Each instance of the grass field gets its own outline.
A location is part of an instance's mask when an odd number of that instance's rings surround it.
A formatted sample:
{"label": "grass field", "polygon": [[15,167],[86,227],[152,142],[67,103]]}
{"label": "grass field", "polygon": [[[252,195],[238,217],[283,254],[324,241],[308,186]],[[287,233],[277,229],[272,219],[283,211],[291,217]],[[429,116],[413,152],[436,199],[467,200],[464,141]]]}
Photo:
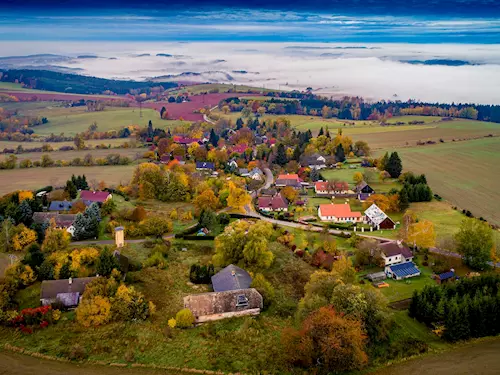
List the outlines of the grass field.
{"label": "grass field", "polygon": [[403,149],[398,150],[403,162],[404,169],[426,174],[429,183],[434,191],[460,208],[469,210],[476,216],[482,216],[496,224],[500,224],[500,195],[497,185],[500,174],[500,138],[486,138],[462,142],[457,142]]}
{"label": "grass field", "polygon": [[0,179],[2,182],[0,185],[0,195],[4,194],[17,190],[37,189],[49,185],[64,185],[66,181],[70,178],[72,174],[78,175],[85,174],[88,181],[95,179],[99,181],[104,180],[108,186],[112,186],[129,182],[132,176],[135,165],[128,165],[126,166],[104,166],[84,167],[38,168],[24,169],[0,170]]}
{"label": "grass field", "polygon": [[[44,152],[24,153],[16,155],[18,162],[29,158],[32,161],[40,160],[44,154],[49,155],[55,162],[56,160],[69,161],[78,157],[83,159],[89,153],[93,156],[94,160],[100,158],[104,158],[108,155],[113,154],[120,154],[121,156],[128,157],[133,161],[142,158],[143,154],[148,150],[143,148],[129,148],[125,149],[121,148],[122,149],[107,149],[85,150],[63,151]],[[0,155],[0,162],[9,157],[8,154]],[[3,171],[0,171],[0,176],[1,176]]]}
{"label": "grass field", "polygon": [[[325,180],[330,180],[337,179],[343,181],[348,182],[351,188],[354,188],[353,175],[357,172],[363,173],[367,169],[361,167],[353,169],[343,167],[345,168],[337,169],[322,170],[321,173]],[[378,171],[374,169],[374,177],[372,182],[369,182],[369,185],[378,193],[385,193],[389,191],[394,188],[399,189],[401,186],[397,180],[389,179],[384,182],[378,180]]]}
{"label": "grass field", "polygon": [[178,93],[182,93],[186,92],[192,95],[203,93],[215,89],[219,90],[220,93],[224,93],[230,90],[233,92],[245,93],[249,91],[258,91],[263,93],[272,92],[278,91],[279,90],[265,89],[251,86],[243,85],[221,84],[198,84],[184,87],[180,89],[176,89],[168,90],[174,95]]}
{"label": "grass field", "polygon": [[[75,146],[74,141],[58,142],[49,142],[37,141],[27,142],[5,141],[0,141],[0,151],[4,149],[4,148],[13,149],[17,148],[20,144],[24,149],[34,148],[38,148],[48,144],[55,150],[65,146]],[[114,147],[122,145],[125,143],[140,145],[135,139],[127,138],[117,138],[115,139],[89,140],[85,140],[85,145],[90,147],[94,147],[97,145],[105,144],[103,145]]]}

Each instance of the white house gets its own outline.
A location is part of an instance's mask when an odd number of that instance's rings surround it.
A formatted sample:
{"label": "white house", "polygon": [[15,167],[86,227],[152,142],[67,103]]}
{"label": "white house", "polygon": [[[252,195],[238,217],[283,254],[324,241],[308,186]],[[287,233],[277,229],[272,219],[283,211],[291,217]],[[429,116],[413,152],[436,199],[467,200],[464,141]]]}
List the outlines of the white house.
{"label": "white house", "polygon": [[318,211],[318,215],[321,221],[328,221],[338,223],[359,223],[363,222],[363,217],[361,212],[352,212],[349,204],[320,204]]}

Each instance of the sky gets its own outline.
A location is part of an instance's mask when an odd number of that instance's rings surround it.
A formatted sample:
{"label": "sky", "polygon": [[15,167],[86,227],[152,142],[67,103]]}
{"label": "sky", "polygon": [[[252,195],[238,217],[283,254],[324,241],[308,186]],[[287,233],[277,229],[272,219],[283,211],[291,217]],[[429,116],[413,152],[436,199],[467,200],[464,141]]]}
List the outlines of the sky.
{"label": "sky", "polygon": [[[24,61],[23,66],[50,66],[81,74],[120,79],[150,79],[155,77],[203,82],[224,82],[249,84],[271,88],[303,88],[311,86],[320,93],[335,95],[358,95],[374,99],[417,99],[429,101],[500,103],[500,11],[500,0],[332,0],[284,1],[193,0],[188,3],[156,0],[129,1],[125,0],[22,0],[0,0],[0,57],[50,53],[65,56],[54,60]],[[79,55],[97,55],[97,59],[79,59]],[[438,61],[436,65],[423,65],[426,60]],[[0,59],[0,68],[9,67],[4,60]],[[448,66],[451,59],[462,66]],[[159,53],[173,56],[155,56]]]}

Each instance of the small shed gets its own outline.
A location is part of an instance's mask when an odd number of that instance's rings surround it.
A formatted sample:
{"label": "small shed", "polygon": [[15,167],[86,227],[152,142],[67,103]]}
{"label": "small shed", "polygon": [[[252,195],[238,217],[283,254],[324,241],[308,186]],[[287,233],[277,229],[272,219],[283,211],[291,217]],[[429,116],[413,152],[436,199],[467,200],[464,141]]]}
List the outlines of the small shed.
{"label": "small shed", "polygon": [[436,280],[437,284],[441,284],[444,283],[449,282],[455,279],[456,277],[455,273],[453,269],[450,269],[452,270],[436,275],[435,275],[434,279]]}
{"label": "small shed", "polygon": [[386,276],[385,272],[382,271],[380,272],[373,273],[366,275],[366,278],[372,282],[377,282],[383,280],[385,280],[387,276]]}

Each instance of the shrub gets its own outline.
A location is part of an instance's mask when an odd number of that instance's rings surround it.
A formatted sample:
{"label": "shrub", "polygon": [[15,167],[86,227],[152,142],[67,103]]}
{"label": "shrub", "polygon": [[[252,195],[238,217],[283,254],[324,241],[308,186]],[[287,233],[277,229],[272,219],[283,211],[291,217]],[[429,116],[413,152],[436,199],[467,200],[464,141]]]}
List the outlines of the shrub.
{"label": "shrub", "polygon": [[76,343],[71,346],[71,347],[68,354],[68,358],[72,360],[83,360],[87,358],[87,353],[85,349],[81,344]]}
{"label": "shrub", "polygon": [[177,327],[176,326],[176,320],[173,318],[172,318],[168,320],[168,327],[173,328]]}
{"label": "shrub", "polygon": [[270,282],[266,280],[262,274],[259,273],[255,275],[251,284],[251,287],[256,289],[263,297],[263,304],[266,309],[272,302],[275,296],[275,291]]}
{"label": "shrub", "polygon": [[110,320],[111,316],[111,304],[108,298],[99,296],[96,296],[90,299],[84,299],[80,304],[76,310],[76,317],[78,322],[85,327],[98,326],[106,323]]}
{"label": "shrub", "polygon": [[182,328],[188,328],[192,327],[195,321],[195,319],[192,313],[189,309],[186,308],[181,310],[176,314],[176,319],[175,317],[177,327]]}
{"label": "shrub", "polygon": [[132,349],[128,349],[125,353],[124,358],[126,362],[133,362],[135,359],[135,355],[133,350]]}
{"label": "shrub", "polygon": [[206,265],[201,266],[197,264],[192,264],[190,270],[190,276],[189,274],[190,281],[196,284],[209,284],[211,280],[211,277],[215,274],[214,270],[214,266],[212,264]]}

